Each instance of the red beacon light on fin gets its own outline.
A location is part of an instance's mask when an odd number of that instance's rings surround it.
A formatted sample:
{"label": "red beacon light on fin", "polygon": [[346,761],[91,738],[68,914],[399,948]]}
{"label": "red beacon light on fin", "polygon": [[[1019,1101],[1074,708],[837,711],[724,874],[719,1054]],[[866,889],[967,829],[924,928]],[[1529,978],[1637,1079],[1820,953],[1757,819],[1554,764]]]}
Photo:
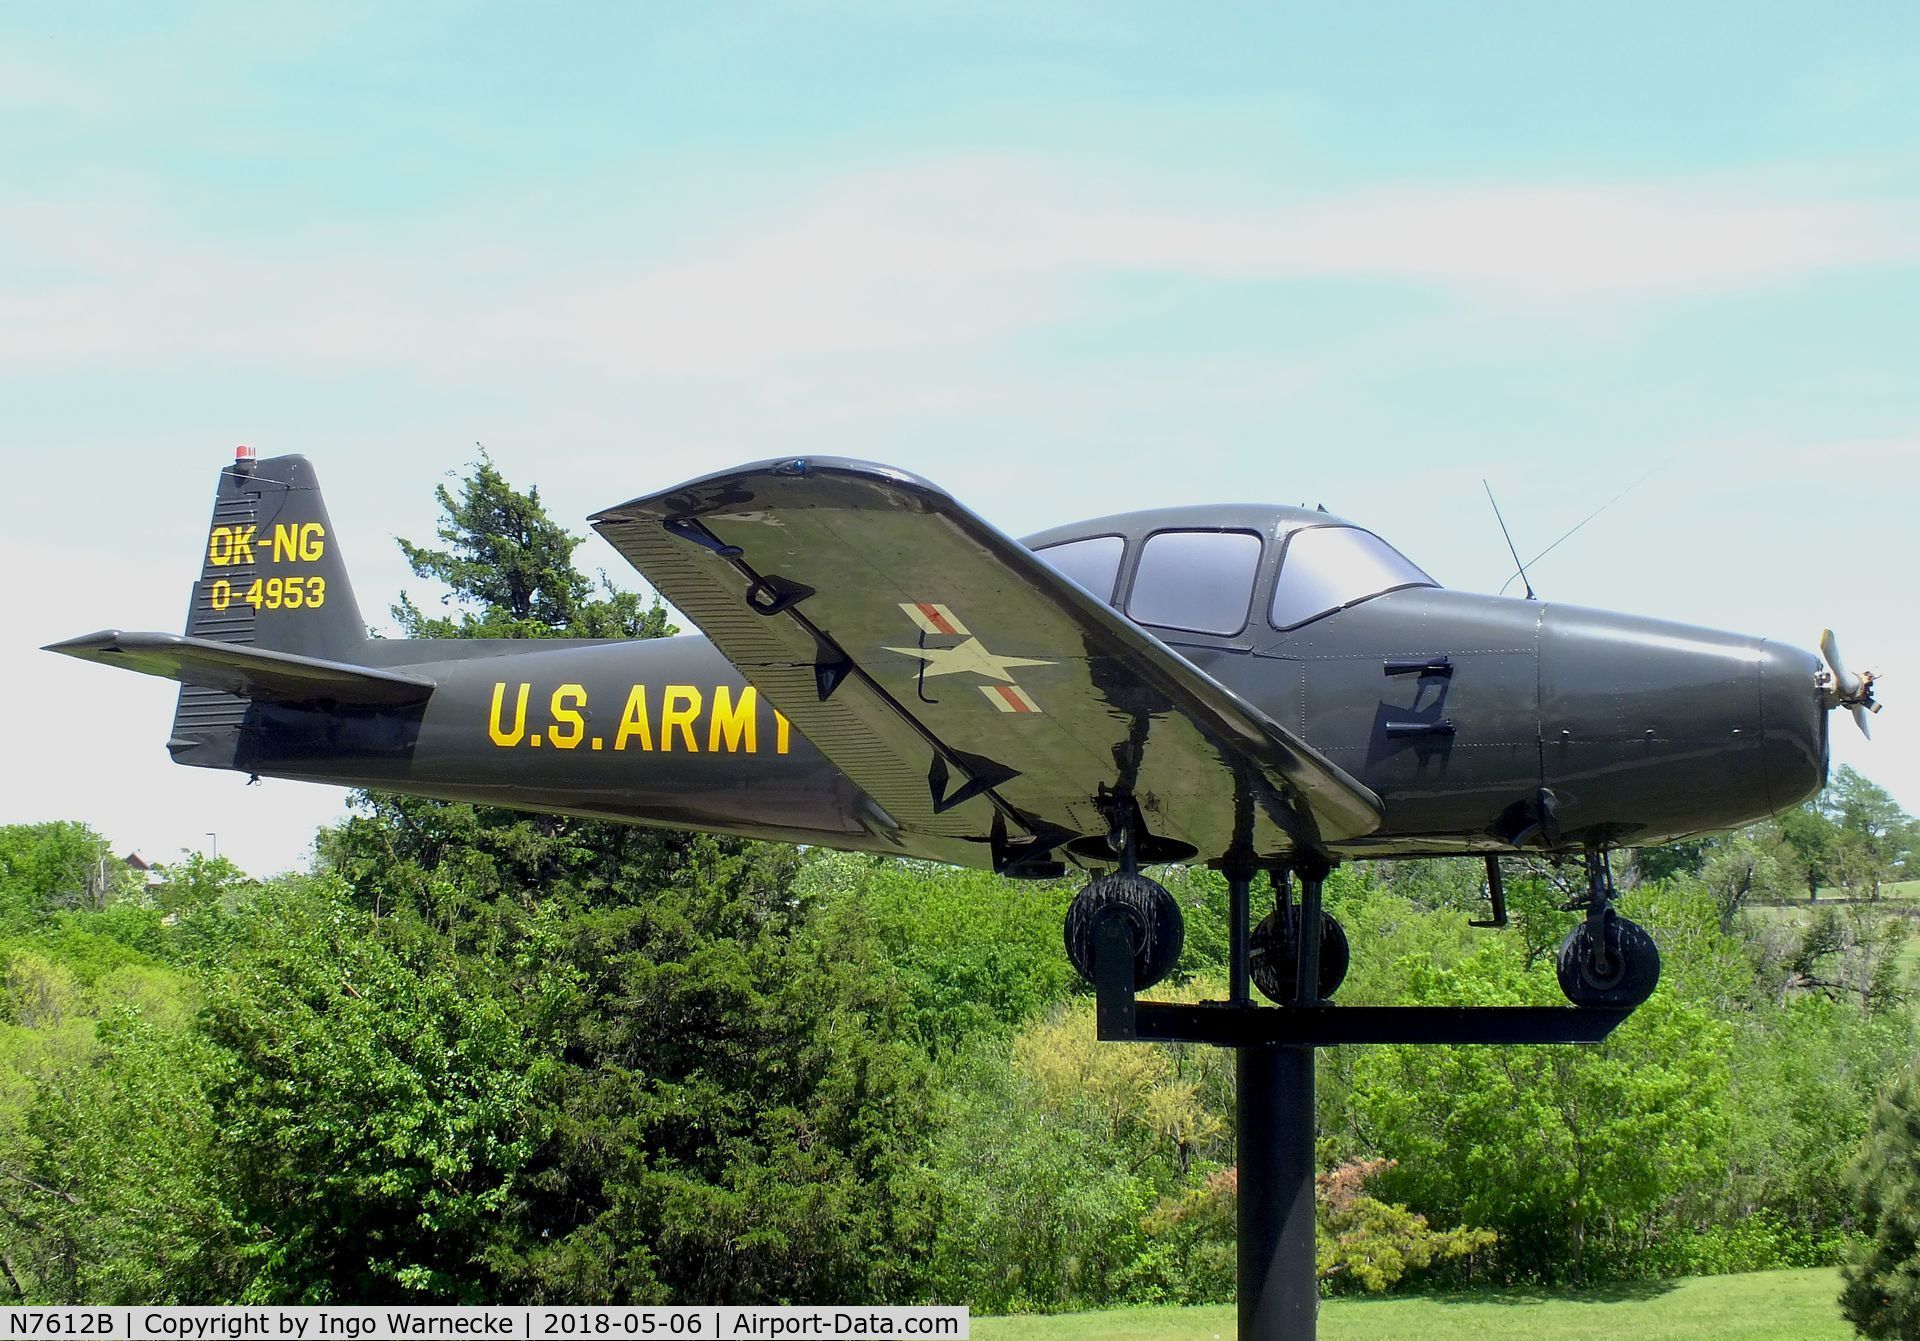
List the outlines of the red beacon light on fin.
{"label": "red beacon light on fin", "polygon": [[255,467],[257,455],[255,447],[242,444],[235,447],[234,470],[240,474],[251,474]]}

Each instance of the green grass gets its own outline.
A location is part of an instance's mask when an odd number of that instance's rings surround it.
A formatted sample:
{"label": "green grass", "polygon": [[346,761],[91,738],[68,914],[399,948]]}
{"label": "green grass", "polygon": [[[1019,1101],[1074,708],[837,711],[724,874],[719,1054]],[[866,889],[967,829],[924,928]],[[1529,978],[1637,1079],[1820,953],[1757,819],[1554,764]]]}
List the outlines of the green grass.
{"label": "green grass", "polygon": [[1910,977],[1920,974],[1920,934],[1910,938],[1900,951],[1899,961]]}
{"label": "green grass", "polygon": [[[1765,904],[1748,906],[1745,913],[1761,922],[1778,927],[1804,928],[1810,924],[1815,911],[1821,908],[1872,908],[1877,905],[1814,904],[1801,901],[1784,905]],[[1920,881],[1911,880],[1886,884],[1882,888],[1881,906],[1886,907],[1890,916],[1893,909],[1910,909],[1920,897]],[[1920,925],[1909,925],[1912,933],[1898,954],[1898,961],[1911,982],[1920,982]],[[1822,891],[1839,898],[1840,890]]]}
{"label": "green grass", "polygon": [[[1801,1270],[1691,1279],[1578,1292],[1489,1291],[1463,1295],[1337,1299],[1322,1306],[1319,1341],[1626,1341],[1847,1341],[1855,1335],[1837,1311],[1838,1273],[1831,1270]],[[1040,1317],[974,1318],[971,1335],[985,1341],[1234,1341],[1235,1317],[1231,1307],[1142,1308]]]}

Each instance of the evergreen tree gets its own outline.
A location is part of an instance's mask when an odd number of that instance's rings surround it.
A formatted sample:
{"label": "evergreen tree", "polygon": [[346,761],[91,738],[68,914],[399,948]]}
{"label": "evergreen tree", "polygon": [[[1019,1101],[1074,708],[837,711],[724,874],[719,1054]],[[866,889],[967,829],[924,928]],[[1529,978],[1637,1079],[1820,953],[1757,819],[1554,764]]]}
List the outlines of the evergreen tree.
{"label": "evergreen tree", "polygon": [[1910,1069],[1877,1106],[1871,1130],[1851,1173],[1852,1185],[1870,1235],[1856,1259],[1843,1269],[1842,1312],[1868,1338],[1910,1338],[1920,1334],[1920,1065]]}
{"label": "evergreen tree", "polygon": [[[305,1242],[393,1245],[379,1263],[350,1262],[330,1250],[306,1260],[341,1300],[397,1279],[431,1297],[583,1301],[897,1300],[914,1297],[925,1256],[925,1108],[898,1100],[927,1087],[927,1058],[913,1043],[911,1005],[881,956],[876,929],[848,900],[812,895],[794,882],[801,856],[787,846],[370,792],[356,795],[351,818],[319,837],[321,863],[353,892],[363,935],[407,939],[419,974],[441,961],[448,982],[501,1003],[534,1082],[516,1101],[512,1130],[456,1124],[495,1153],[434,1150],[432,1162],[486,1173],[430,1243],[405,1226],[379,1227],[398,1206],[365,1196],[348,1223],[319,1201],[293,1215],[316,1220]],[[432,619],[404,600],[394,613],[410,636],[644,638],[670,633],[663,606],[592,584],[571,565],[578,539],[548,517],[535,491],[517,492],[484,456],[455,488],[441,487],[440,549],[400,542],[415,572],[446,583],[448,614]],[[352,1124],[336,1124],[312,1147],[320,1168],[378,1168]],[[284,1205],[300,1175],[290,1166],[275,1178],[276,1238],[295,1237]],[[351,1021],[358,1011],[337,1000],[312,1026]],[[393,1092],[436,1093],[432,1076]],[[297,1272],[286,1272],[275,1290],[295,1289]],[[383,1059],[405,1076],[411,1061]],[[301,1055],[325,1056],[318,1038]]]}
{"label": "evergreen tree", "polygon": [[674,632],[658,599],[643,605],[638,594],[615,590],[602,573],[599,587],[572,565],[573,552],[583,541],[547,515],[536,486],[522,494],[509,484],[484,451],[455,491],[443,484],[435,489],[443,515],[436,531],[445,548],[433,549],[402,538],[397,541],[415,576],[436,580],[448,588],[443,600],[455,613],[430,618],[405,594],[391,610],[407,637],[494,637],[653,638]]}

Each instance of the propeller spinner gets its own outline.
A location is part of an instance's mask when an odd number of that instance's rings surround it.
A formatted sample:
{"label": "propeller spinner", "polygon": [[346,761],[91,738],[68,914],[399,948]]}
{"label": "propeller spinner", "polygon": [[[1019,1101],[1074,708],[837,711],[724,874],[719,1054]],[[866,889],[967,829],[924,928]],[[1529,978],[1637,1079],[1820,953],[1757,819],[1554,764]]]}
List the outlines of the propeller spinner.
{"label": "propeller spinner", "polygon": [[1875,674],[1871,671],[1855,673],[1849,671],[1841,657],[1835,636],[1831,630],[1823,630],[1819,644],[1820,650],[1830,669],[1819,677],[1823,700],[1828,708],[1847,707],[1864,737],[1871,737],[1867,714],[1880,712],[1880,706],[1874,699]]}

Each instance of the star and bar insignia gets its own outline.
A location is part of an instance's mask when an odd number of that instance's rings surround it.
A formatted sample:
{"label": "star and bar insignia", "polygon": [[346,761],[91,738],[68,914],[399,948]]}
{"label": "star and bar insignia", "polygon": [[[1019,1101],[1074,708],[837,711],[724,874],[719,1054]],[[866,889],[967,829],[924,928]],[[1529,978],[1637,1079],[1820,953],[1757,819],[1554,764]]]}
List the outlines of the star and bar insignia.
{"label": "star and bar insignia", "polygon": [[990,702],[1002,713],[1038,713],[1042,711],[1028,692],[1013,682],[1012,668],[1057,664],[1049,660],[992,653],[973,635],[946,604],[924,602],[902,602],[899,607],[923,633],[964,638],[963,642],[951,647],[887,647],[886,650],[922,660],[922,678],[964,673],[976,674],[1001,683],[978,686]]}

